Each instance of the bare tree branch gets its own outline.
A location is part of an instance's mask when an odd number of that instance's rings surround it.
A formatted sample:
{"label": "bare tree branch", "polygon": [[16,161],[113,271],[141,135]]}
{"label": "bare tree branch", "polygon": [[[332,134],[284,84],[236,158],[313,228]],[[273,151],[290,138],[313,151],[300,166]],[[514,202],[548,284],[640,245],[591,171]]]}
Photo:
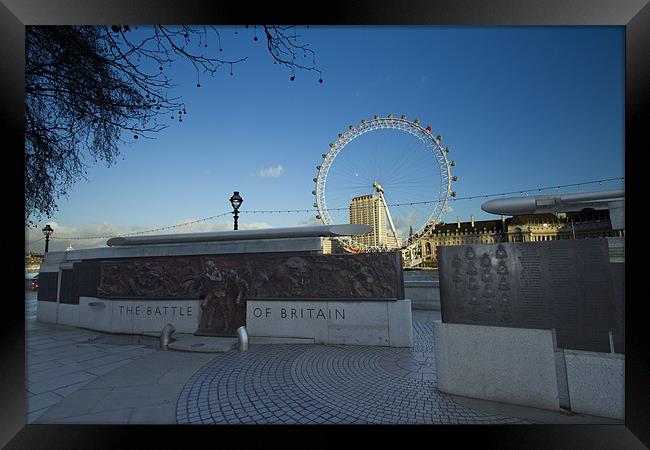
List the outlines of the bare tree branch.
{"label": "bare tree branch", "polygon": [[[167,70],[178,61],[189,62],[199,76],[206,73],[213,76],[224,63],[230,66],[246,61],[247,57],[226,59],[215,56],[222,51],[220,30],[213,26],[154,26],[139,29],[115,25],[109,26],[26,26],[25,171],[25,224],[32,225],[44,216],[51,217],[57,208],[57,200],[68,192],[77,180],[86,178],[89,158],[95,163],[102,162],[111,167],[120,155],[120,144],[127,139],[150,138],[168,126],[157,121],[159,117],[169,116],[180,121],[187,113],[185,105],[180,98],[167,96],[174,84]],[[294,26],[265,26],[264,30],[267,40],[267,48],[275,63],[290,69],[292,81],[297,70],[321,72],[315,65],[315,54],[307,44],[300,43]],[[209,44],[215,38],[219,49]]]}

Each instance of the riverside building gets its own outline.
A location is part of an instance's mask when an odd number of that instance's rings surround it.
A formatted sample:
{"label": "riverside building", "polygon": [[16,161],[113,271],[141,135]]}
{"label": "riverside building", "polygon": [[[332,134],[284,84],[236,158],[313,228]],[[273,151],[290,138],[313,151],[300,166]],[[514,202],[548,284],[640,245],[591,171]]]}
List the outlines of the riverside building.
{"label": "riverside building", "polygon": [[472,214],[468,222],[461,222],[458,216],[456,223],[448,223],[438,224],[433,227],[419,240],[404,251],[404,257],[405,265],[412,267],[426,267],[437,266],[437,246],[476,244],[484,244],[500,242],[534,242],[565,239],[577,239],[595,237],[613,237],[612,227],[608,210],[598,210],[586,209],[581,211],[555,214],[531,214],[508,217],[502,216],[500,220],[487,220],[475,221]]}

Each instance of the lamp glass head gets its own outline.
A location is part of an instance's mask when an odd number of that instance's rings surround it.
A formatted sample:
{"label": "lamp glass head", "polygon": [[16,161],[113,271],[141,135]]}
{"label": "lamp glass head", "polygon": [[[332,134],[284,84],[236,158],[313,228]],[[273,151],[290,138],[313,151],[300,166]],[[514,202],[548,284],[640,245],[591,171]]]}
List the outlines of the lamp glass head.
{"label": "lamp glass head", "polygon": [[52,234],[54,230],[51,228],[50,224],[47,224],[42,230],[44,234],[44,235],[48,236]]}
{"label": "lamp glass head", "polygon": [[235,210],[238,210],[240,206],[243,202],[243,198],[240,196],[238,191],[235,191],[233,195],[230,199],[230,201],[232,205]]}

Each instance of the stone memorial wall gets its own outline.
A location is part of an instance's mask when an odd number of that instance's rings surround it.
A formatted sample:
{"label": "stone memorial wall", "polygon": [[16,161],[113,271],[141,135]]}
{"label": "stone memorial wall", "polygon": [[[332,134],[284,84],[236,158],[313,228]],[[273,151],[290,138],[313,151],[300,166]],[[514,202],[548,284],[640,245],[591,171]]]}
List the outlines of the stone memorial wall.
{"label": "stone memorial wall", "polygon": [[624,264],[610,264],[607,239],[581,239],[574,240],[445,246],[438,248],[442,322],[539,329],[556,329],[557,347],[579,350],[610,352],[612,345],[619,354],[623,352],[623,323],[624,301],[623,284]]}
{"label": "stone memorial wall", "polygon": [[[405,299],[400,252],[361,254],[329,255],[293,252],[289,253],[259,253],[146,257],[84,260],[71,263],[70,267],[43,278],[43,301],[50,297],[56,302],[57,282],[59,303],[72,306],[81,305],[79,323],[88,328],[116,332],[140,332],[161,327],[169,320],[198,335],[219,336],[233,336],[238,327],[247,324],[260,329],[282,332],[278,324],[305,322],[308,331],[312,332],[312,324],[327,318],[328,328],[352,321],[352,310],[362,311],[372,307],[373,302],[390,302]],[[386,328],[392,314],[384,307]],[[272,318],[265,312],[277,310]],[[330,300],[338,303],[329,307]],[[345,305],[349,305],[346,316]]]}

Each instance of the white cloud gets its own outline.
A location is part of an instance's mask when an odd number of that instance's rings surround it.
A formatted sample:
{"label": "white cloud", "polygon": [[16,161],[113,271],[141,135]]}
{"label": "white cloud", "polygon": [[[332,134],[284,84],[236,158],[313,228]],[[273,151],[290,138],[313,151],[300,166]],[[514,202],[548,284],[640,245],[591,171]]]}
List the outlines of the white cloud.
{"label": "white cloud", "polygon": [[263,177],[271,177],[275,178],[279,177],[283,174],[284,170],[283,166],[280,164],[276,165],[278,166],[273,167],[269,167],[262,169],[258,172],[258,176]]}

